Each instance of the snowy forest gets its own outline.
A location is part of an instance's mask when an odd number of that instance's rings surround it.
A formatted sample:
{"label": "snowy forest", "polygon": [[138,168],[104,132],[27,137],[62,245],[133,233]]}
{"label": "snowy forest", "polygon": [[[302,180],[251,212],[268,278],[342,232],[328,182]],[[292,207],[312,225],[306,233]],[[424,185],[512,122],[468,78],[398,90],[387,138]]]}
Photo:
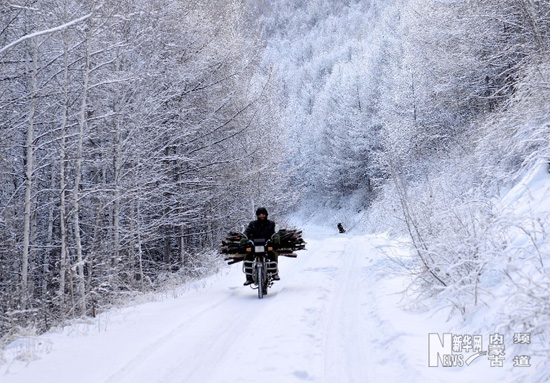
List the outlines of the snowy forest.
{"label": "snowy forest", "polygon": [[[411,274],[410,294],[420,301],[436,297],[449,303],[458,316],[491,299],[482,288],[498,271],[515,282],[511,298],[522,304],[506,320],[523,324],[534,333],[548,332],[550,289],[548,217],[527,213],[519,218],[494,200],[537,163],[549,164],[550,154],[550,2],[535,0],[230,0],[121,0],[15,0],[0,5],[0,345],[25,326],[44,331],[73,317],[92,316],[132,296],[209,272],[218,260],[217,245],[227,231],[249,222],[257,206],[266,206],[276,219],[295,212],[323,217],[323,211],[363,211],[365,229],[408,237],[416,262],[405,266]],[[511,231],[525,235],[525,246],[519,248],[509,240]]]}

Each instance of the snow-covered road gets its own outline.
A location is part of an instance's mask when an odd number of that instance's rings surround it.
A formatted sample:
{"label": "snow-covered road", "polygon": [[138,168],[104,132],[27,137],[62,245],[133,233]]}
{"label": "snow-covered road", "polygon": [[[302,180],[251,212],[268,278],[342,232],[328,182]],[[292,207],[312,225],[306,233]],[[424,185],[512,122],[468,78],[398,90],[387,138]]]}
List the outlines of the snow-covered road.
{"label": "snow-covered road", "polygon": [[[0,382],[7,383],[238,383],[242,382],[285,383],[310,381],[319,383],[420,382],[438,381],[447,371],[427,367],[427,332],[449,331],[448,327],[435,328],[426,323],[426,315],[405,313],[398,308],[402,279],[388,274],[388,266],[391,262],[384,253],[392,243],[384,236],[336,234],[320,229],[305,233],[308,248],[295,259],[280,257],[281,281],[275,284],[263,300],[258,299],[255,290],[242,286],[244,279],[239,263],[204,281],[204,286],[189,289],[177,295],[103,314],[91,322],[76,324],[61,331],[22,340],[8,348],[5,357],[8,361],[0,366]],[[445,381],[464,381],[456,369]]]}

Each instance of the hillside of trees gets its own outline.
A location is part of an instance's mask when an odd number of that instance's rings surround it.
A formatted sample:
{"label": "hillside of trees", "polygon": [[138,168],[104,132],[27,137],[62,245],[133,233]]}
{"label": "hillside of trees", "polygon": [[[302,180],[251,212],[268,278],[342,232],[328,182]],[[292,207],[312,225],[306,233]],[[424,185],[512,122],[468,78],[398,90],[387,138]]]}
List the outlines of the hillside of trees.
{"label": "hillside of trees", "polygon": [[[41,331],[70,318],[92,314],[134,294],[156,288],[173,275],[184,278],[209,269],[218,240],[229,230],[249,220],[258,204],[283,214],[305,207],[337,209],[352,204],[355,210],[368,210],[368,228],[408,234],[417,257],[415,285],[422,294],[446,294],[458,312],[465,313],[479,301],[477,282],[494,253],[507,254],[507,243],[497,239],[507,222],[491,201],[532,165],[550,157],[550,2],[531,0],[429,0],[209,1],[112,1],[20,0],[0,4],[0,336],[6,338],[20,327],[32,326]],[[544,224],[525,230],[544,239]]]}
{"label": "hillside of trees", "polygon": [[[373,231],[389,232],[409,239],[413,262],[398,266],[410,274],[411,283],[406,293],[411,307],[443,306],[465,319],[482,307],[490,307],[500,300],[494,286],[507,285],[506,307],[494,307],[504,331],[527,331],[538,338],[537,353],[548,356],[548,310],[550,275],[548,268],[550,217],[548,211],[535,205],[520,213],[499,202],[499,198],[534,167],[550,171],[550,2],[526,0],[450,1],[429,0],[343,1],[317,2],[285,1],[263,5],[272,11],[263,21],[268,42],[263,59],[276,65],[286,141],[294,143],[284,166],[293,169],[289,187],[300,191],[303,203],[310,210],[321,206],[328,210],[366,211],[363,225]],[[549,380],[547,367],[535,381]]]}

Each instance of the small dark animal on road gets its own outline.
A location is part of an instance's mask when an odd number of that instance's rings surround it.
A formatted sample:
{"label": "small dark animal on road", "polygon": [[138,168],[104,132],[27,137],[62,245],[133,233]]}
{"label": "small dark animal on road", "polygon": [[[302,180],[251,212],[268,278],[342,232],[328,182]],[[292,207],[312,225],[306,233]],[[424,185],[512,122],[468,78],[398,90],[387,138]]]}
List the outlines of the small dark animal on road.
{"label": "small dark animal on road", "polygon": [[342,223],[338,223],[337,228],[338,226],[339,233],[345,233],[346,231],[343,226]]}

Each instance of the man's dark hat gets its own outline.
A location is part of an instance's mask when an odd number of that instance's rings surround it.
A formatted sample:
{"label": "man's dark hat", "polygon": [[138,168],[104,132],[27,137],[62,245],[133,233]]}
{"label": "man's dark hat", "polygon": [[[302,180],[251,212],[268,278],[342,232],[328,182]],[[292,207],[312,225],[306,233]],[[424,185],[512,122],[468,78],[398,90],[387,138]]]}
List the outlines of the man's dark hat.
{"label": "man's dark hat", "polygon": [[261,214],[265,214],[267,218],[268,214],[267,209],[264,207],[259,207],[256,211],[256,216],[259,216]]}

